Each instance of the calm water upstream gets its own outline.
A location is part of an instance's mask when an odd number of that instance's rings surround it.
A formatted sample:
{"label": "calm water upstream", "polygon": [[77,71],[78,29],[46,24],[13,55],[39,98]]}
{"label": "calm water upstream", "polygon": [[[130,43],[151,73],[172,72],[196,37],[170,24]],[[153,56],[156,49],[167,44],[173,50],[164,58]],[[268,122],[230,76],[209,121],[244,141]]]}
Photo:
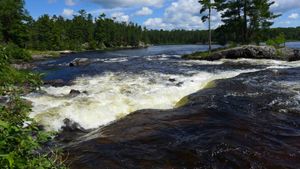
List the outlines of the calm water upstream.
{"label": "calm water upstream", "polygon": [[[45,74],[45,80],[61,79],[70,83],[63,87],[43,86],[40,92],[30,94],[25,97],[33,103],[33,108],[31,116],[44,126],[48,130],[60,131],[66,124],[66,120],[81,127],[81,131],[67,131],[66,135],[71,133],[77,136],[64,142],[63,146],[69,154],[68,158],[71,168],[300,168],[300,62],[290,62],[270,60],[257,60],[247,59],[210,61],[181,60],[180,55],[194,52],[207,50],[207,46],[199,45],[171,45],[167,46],[153,46],[146,49],[136,49],[105,52],[86,52],[74,54],[56,59],[39,62],[36,71],[40,72]],[[76,58],[89,58],[92,63],[84,66],[70,67],[67,65]],[[78,90],[82,93],[73,97],[68,94],[73,89]],[[300,48],[300,42],[289,42],[287,46]]]}

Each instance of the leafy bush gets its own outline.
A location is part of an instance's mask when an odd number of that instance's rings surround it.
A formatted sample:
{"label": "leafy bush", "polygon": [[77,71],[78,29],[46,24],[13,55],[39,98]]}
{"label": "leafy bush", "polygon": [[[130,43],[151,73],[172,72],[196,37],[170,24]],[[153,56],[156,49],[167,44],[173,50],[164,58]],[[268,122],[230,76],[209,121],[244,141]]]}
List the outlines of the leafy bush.
{"label": "leafy bush", "polygon": [[30,54],[27,50],[20,48],[16,45],[12,43],[9,44],[7,46],[3,47],[2,46],[3,50],[3,51],[6,55],[9,60],[17,60],[30,61],[32,59]]}
{"label": "leafy bush", "polygon": [[285,39],[285,35],[283,33],[279,34],[276,38],[272,39],[270,39],[265,43],[268,45],[273,46],[279,48],[280,46],[280,45],[284,44],[286,40]]}
{"label": "leafy bush", "polygon": [[29,72],[16,70],[9,65],[10,57],[16,59],[16,54],[21,52],[15,52],[12,46],[0,48],[0,96],[6,96],[7,100],[3,104],[0,104],[0,169],[34,169],[38,168],[45,169],[65,168],[60,157],[55,153],[46,153],[41,151],[44,144],[51,139],[52,133],[42,131],[34,121],[34,120],[28,117],[30,110],[30,104],[21,99],[20,98],[20,94],[34,90],[41,85],[40,75]]}
{"label": "leafy bush", "polygon": [[[4,106],[0,107],[0,164],[1,168],[22,168],[26,169],[45,168],[64,168],[63,164],[55,161],[63,161],[58,158],[54,159],[53,160],[54,156],[50,154],[41,153],[41,146],[48,141],[51,137],[50,133],[45,132],[40,130],[37,124],[27,116],[31,107],[18,97],[13,97],[7,106],[3,107]],[[24,127],[25,122],[27,126]]]}

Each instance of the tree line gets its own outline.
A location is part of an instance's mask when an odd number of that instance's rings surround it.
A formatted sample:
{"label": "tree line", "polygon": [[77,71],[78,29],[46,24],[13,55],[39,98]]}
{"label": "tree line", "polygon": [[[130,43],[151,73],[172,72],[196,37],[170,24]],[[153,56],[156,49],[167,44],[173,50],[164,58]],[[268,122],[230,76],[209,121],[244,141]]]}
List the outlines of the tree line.
{"label": "tree line", "polygon": [[[115,18],[107,18],[103,13],[96,18],[90,14],[83,10],[78,11],[71,19],[67,19],[61,16],[55,16],[43,15],[36,19],[32,18],[24,7],[24,0],[0,0],[0,42],[5,43],[13,43],[23,48],[39,50],[62,50],[69,49],[74,50],[99,49],[123,47],[137,47],[143,44],[185,44],[208,43],[208,38],[209,32],[204,30],[148,30],[139,25],[133,23],[117,22]],[[219,11],[224,11],[221,16],[223,24],[216,29],[211,31],[212,35],[211,38],[214,43],[225,44],[229,42],[242,43],[258,42],[265,41],[278,35],[283,33],[288,40],[299,40],[300,36],[300,28],[277,28],[269,29],[272,24],[271,20],[278,16],[270,12],[270,7],[273,3],[266,0],[216,0],[212,4],[210,0],[201,0],[200,3],[206,3],[201,10],[203,22],[211,18],[206,13],[207,9]]]}

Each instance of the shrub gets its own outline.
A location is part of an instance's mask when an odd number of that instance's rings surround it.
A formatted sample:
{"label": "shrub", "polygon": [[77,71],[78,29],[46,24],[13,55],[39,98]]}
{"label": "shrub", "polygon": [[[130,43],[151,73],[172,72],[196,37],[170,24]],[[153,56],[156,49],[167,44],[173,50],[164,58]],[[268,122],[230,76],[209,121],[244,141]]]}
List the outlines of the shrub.
{"label": "shrub", "polygon": [[[63,164],[55,161],[56,160],[62,161],[59,159],[54,159],[50,152],[50,154],[41,153],[42,147],[40,146],[48,141],[51,137],[50,133],[45,132],[40,130],[37,125],[32,119],[28,118],[28,114],[31,107],[18,97],[13,97],[7,106],[3,107],[0,106],[0,165],[2,169],[9,168],[26,168],[30,169],[41,168],[64,168]],[[27,126],[24,126],[25,122]]]}
{"label": "shrub", "polygon": [[6,46],[1,48],[4,48],[3,52],[7,55],[7,57],[10,61],[13,60],[17,60],[30,61],[32,59],[30,54],[27,50],[20,48],[16,45],[12,43],[11,43]]}
{"label": "shrub", "polygon": [[[17,70],[9,66],[9,60],[13,58],[14,59],[19,59],[18,57],[22,56],[23,59],[25,55],[17,55],[22,50],[12,46],[6,47],[0,47],[0,96],[6,96],[7,100],[4,105],[0,104],[0,168],[3,169],[28,169],[32,169],[41,168],[46,169],[65,168],[60,157],[56,153],[52,153],[43,152],[42,146],[51,139],[52,134],[41,130],[38,125],[34,120],[28,117],[30,110],[30,104],[19,98],[21,94],[33,90],[41,85],[40,75],[29,72]],[[20,50],[17,52],[13,49]]]}
{"label": "shrub", "polygon": [[273,46],[277,48],[281,47],[279,46],[283,44],[284,44],[286,40],[285,39],[285,35],[281,33],[282,34],[279,34],[276,38],[272,39],[270,39],[265,43],[268,45]]}

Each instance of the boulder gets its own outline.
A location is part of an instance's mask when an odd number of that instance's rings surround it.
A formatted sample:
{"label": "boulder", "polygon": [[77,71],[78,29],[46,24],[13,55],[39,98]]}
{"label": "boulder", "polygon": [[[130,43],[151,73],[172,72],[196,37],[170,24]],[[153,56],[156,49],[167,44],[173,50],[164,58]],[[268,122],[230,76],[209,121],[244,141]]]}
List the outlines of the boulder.
{"label": "boulder", "polygon": [[8,102],[9,104],[10,98],[8,96],[0,96],[0,106],[5,106]]}
{"label": "boulder", "polygon": [[228,49],[216,52],[215,52],[208,57],[207,56],[207,60],[216,60],[224,58],[231,59],[245,58],[262,59],[273,59],[277,56],[277,52],[275,47],[271,46],[259,46],[251,45],[248,45],[244,46]]}
{"label": "boulder", "polygon": [[69,63],[70,68],[71,67],[76,66],[83,66],[87,65],[91,63],[90,59],[86,58],[77,58],[75,59]]}
{"label": "boulder", "polygon": [[78,90],[76,90],[72,89],[69,94],[70,97],[75,97],[81,94],[82,93]]}
{"label": "boulder", "polygon": [[170,83],[171,82],[175,82],[177,80],[174,78],[169,78]]}
{"label": "boulder", "polygon": [[282,55],[280,56],[285,57],[287,61],[295,61],[300,60],[300,51],[299,49],[285,48],[287,47],[279,49],[279,53],[278,51],[279,55]]}

